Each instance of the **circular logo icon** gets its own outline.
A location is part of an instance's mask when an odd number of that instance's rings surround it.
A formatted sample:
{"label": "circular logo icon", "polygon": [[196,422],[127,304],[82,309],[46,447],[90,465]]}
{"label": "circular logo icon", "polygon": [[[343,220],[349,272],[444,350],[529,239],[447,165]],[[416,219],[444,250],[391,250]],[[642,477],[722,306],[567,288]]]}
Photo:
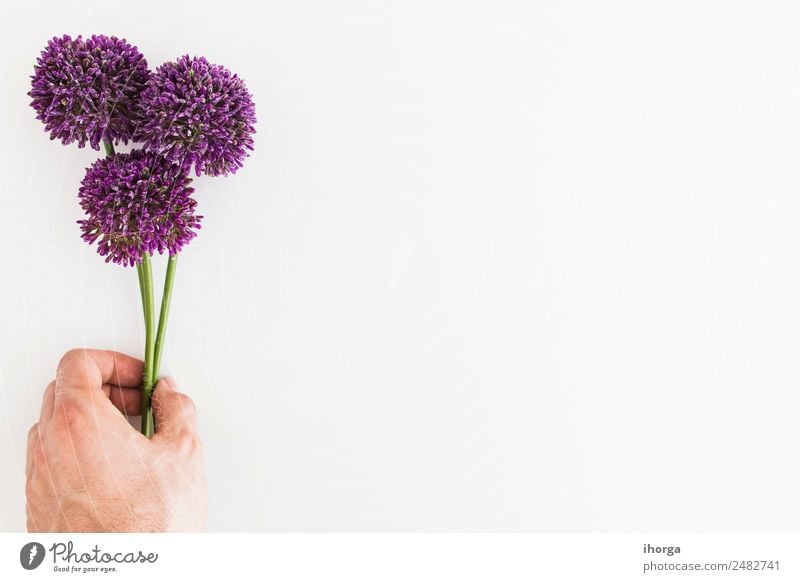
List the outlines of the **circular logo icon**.
{"label": "circular logo icon", "polygon": [[22,567],[27,570],[32,570],[41,565],[45,557],[45,549],[43,545],[37,542],[30,542],[23,546],[20,552],[20,562]]}

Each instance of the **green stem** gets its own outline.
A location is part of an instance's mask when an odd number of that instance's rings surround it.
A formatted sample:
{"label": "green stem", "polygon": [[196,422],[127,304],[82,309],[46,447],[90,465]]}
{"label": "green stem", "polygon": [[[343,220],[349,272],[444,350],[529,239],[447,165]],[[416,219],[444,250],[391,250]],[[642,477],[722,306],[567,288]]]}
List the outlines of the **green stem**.
{"label": "green stem", "polygon": [[170,255],[168,260],[161,305],[157,331],[155,342],[155,352],[153,368],[153,375],[155,382],[159,378],[160,364],[164,343],[174,279],[177,262],[177,255]]}
{"label": "green stem", "polygon": [[115,154],[115,151],[114,146],[112,142],[107,140],[103,140],[103,145],[107,156],[111,156]]}
{"label": "green stem", "polygon": [[[146,298],[145,300],[145,289],[143,267],[141,262],[136,265],[138,280],[140,291],[143,313],[145,309]],[[145,324],[147,323],[146,314],[145,316]]]}
{"label": "green stem", "polygon": [[141,433],[148,437],[153,436],[154,426],[151,405],[151,399],[154,382],[154,375],[153,370],[155,346],[154,338],[155,322],[152,269],[149,253],[144,253],[139,266],[141,272],[140,281],[143,301],[145,324],[145,368],[143,380],[141,408],[142,415],[141,422]]}

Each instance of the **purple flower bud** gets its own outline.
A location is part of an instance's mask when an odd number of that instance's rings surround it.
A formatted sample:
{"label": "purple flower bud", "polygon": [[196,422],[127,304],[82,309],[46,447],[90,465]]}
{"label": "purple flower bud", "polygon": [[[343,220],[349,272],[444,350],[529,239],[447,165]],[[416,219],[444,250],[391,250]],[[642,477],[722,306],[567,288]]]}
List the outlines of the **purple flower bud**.
{"label": "purple flower bud", "polygon": [[187,54],[174,62],[165,63],[155,70],[141,96],[144,119],[137,129],[135,137],[149,148],[159,151],[169,160],[178,163],[188,171],[193,166],[198,177],[203,173],[213,176],[235,173],[253,148],[255,108],[251,95],[240,78],[223,67],[211,64],[203,57],[190,58]]}
{"label": "purple flower bud", "polygon": [[146,61],[137,48],[118,38],[99,35],[84,39],[80,36],[73,40],[69,35],[53,38],[42,52],[35,65],[30,95],[37,119],[43,122],[52,139],[59,139],[66,145],[77,141],[79,147],[84,147],[87,142],[97,151],[102,140],[126,143],[131,139],[140,116],[139,97],[150,75]]}
{"label": "purple flower bud", "polygon": [[139,261],[145,253],[164,252],[175,254],[195,236],[202,217],[194,215],[196,202],[190,195],[195,191],[190,186],[191,180],[185,171],[159,154],[135,149],[130,154],[119,154],[99,159],[88,168],[79,190],[79,202],[87,217],[79,222],[83,239],[91,244],[97,241],[99,254],[106,257],[106,261],[132,267]]}

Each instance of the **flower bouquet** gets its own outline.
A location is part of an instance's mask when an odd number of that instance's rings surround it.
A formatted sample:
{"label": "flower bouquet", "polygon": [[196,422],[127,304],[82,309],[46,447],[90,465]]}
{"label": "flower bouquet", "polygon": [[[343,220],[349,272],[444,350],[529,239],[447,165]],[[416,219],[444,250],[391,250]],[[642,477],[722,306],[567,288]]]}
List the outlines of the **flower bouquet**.
{"label": "flower bouquet", "polygon": [[[155,430],[151,406],[152,392],[158,378],[179,251],[195,237],[203,217],[197,215],[191,174],[217,176],[235,173],[253,148],[255,109],[252,97],[241,78],[221,66],[209,63],[205,58],[184,56],[150,71],[143,55],[124,39],[95,35],[88,38],[64,36],[51,39],[37,60],[31,80],[31,105],[53,140],[99,150],[102,144],[106,157],[97,160],[87,169],[78,191],[78,201],[86,216],[79,223],[83,240],[96,246],[105,261],[136,268],[144,315],[145,335],[141,433],[151,437]],[[157,321],[151,258],[154,253],[168,254],[164,287]],[[114,146],[134,142],[142,146],[127,153],[117,153]]]}

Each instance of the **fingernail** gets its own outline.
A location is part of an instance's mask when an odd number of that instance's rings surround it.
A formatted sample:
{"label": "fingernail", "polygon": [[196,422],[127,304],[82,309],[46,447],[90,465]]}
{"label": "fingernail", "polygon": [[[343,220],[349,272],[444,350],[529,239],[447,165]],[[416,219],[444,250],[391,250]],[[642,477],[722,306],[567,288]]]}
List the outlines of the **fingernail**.
{"label": "fingernail", "polygon": [[156,388],[163,385],[167,388],[175,389],[175,383],[174,379],[168,376],[165,376],[160,379],[157,384]]}

